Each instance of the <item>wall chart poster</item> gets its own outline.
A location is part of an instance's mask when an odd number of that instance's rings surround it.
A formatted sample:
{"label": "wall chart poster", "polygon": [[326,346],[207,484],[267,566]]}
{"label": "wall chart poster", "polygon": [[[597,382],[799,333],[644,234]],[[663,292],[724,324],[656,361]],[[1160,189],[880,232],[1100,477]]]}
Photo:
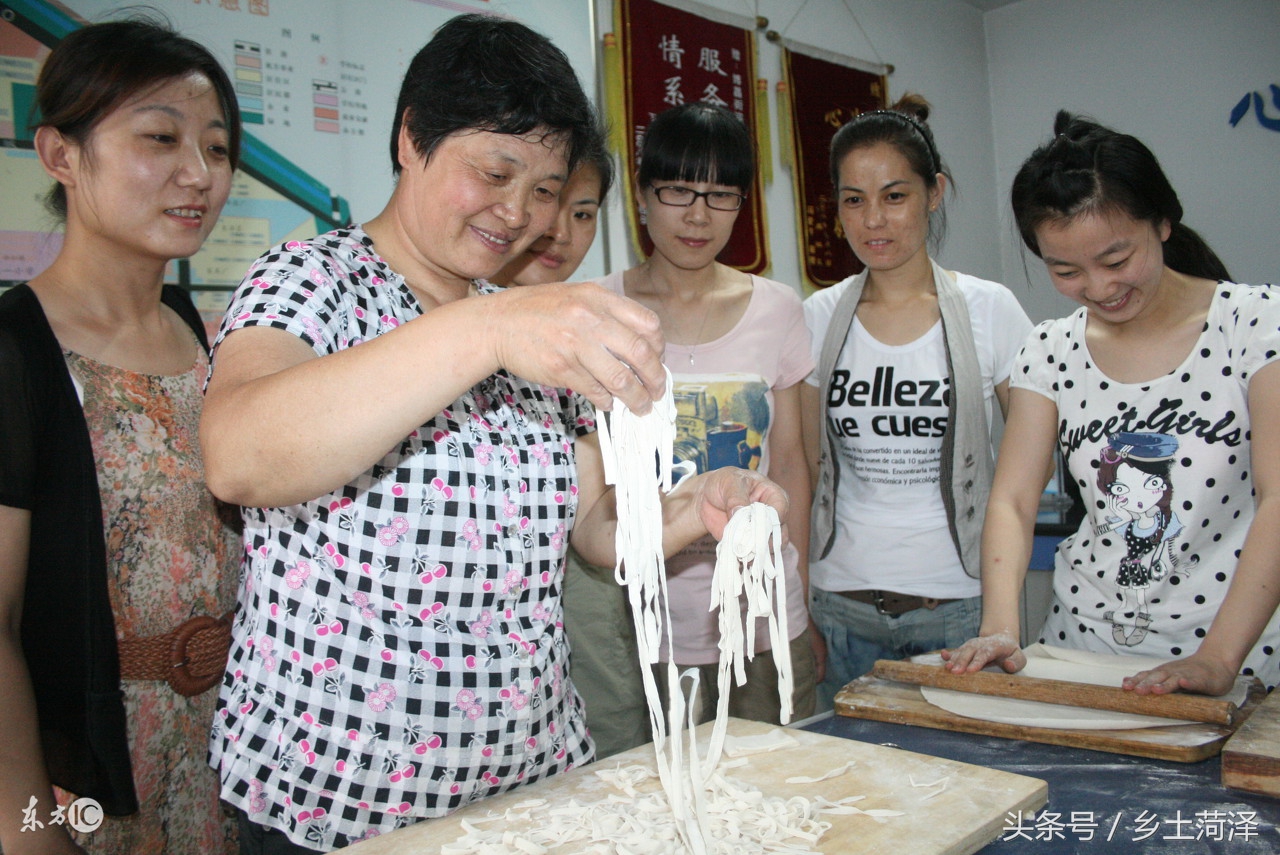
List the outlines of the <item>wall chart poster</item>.
{"label": "wall chart poster", "polygon": [[[189,286],[207,319],[221,315],[229,291],[259,254],[281,241],[309,237],[338,225],[371,218],[380,211],[394,187],[387,144],[400,83],[410,60],[443,22],[460,13],[496,13],[540,28],[538,21],[560,21],[551,37],[572,59],[588,93],[594,91],[594,43],[586,0],[257,0],[145,0],[180,32],[207,46],[224,65],[236,88],[246,135],[241,166],[219,224],[199,254],[172,267],[167,279]],[[28,125],[38,71],[51,46],[69,30],[87,23],[109,20],[138,7],[129,0],[0,0],[0,183],[6,203],[0,207],[0,288],[27,280],[45,268],[62,244],[58,225],[42,204],[51,183],[36,159]]]}

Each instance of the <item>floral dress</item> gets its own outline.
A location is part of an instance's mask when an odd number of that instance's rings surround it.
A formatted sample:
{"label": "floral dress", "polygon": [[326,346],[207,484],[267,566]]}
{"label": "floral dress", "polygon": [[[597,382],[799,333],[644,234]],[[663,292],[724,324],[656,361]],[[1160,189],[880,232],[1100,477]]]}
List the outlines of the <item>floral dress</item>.
{"label": "floral dress", "polygon": [[[118,638],[164,634],[195,615],[222,615],[235,605],[238,537],[206,487],[198,441],[202,385],[209,364],[201,347],[192,367],[180,375],[160,376],[133,373],[64,350],[67,364],[81,394],[97,467],[104,521],[109,591]],[[237,851],[235,825],[219,803],[217,775],[206,764],[206,746],[217,694],[212,690],[186,698],[161,681],[122,682],[133,775],[141,811],[128,817],[110,817],[98,830],[78,836],[78,843],[91,852],[132,853],[229,853]]]}

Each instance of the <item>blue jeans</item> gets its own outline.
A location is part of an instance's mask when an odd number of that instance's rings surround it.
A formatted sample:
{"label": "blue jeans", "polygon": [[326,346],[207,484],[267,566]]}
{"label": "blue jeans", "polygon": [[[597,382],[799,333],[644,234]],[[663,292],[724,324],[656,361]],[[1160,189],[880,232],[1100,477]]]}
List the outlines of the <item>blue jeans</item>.
{"label": "blue jeans", "polygon": [[956,647],[978,634],[981,620],[981,596],[961,599],[941,605],[934,609],[920,608],[895,616],[880,614],[873,605],[854,601],[837,593],[811,588],[811,617],[825,639],[827,647],[826,677],[818,686],[818,711],[832,709],[835,694],[849,682],[870,671],[878,659],[901,659],[947,647]]}

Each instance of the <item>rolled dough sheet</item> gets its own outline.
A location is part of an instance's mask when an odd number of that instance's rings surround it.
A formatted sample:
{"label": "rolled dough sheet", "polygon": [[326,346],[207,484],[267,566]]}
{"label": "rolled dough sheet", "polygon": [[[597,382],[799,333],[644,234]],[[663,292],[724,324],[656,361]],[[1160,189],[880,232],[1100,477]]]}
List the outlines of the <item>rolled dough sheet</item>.
{"label": "rolled dough sheet", "polygon": [[[925,700],[951,713],[965,717],[1013,725],[1062,729],[1095,730],[1120,730],[1193,724],[1189,721],[953,691],[921,686],[921,692]],[[1023,649],[1029,662],[1021,673],[1031,677],[1118,687],[1126,676],[1156,667],[1168,661],[1149,657],[1123,656],[1035,644]],[[1218,698],[1240,705],[1244,703],[1248,688],[1247,680],[1238,679],[1232,691]],[[913,658],[914,663],[941,664],[941,656],[932,654]]]}

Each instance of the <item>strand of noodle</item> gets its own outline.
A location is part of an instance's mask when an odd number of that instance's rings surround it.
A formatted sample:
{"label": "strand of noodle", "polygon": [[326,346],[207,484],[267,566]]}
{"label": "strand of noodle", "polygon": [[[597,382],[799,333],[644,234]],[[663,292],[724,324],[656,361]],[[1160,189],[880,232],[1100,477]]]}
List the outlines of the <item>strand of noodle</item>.
{"label": "strand of noodle", "polygon": [[[696,713],[698,708],[696,700],[700,678],[700,672],[696,667],[685,670],[683,678],[689,680],[691,684],[689,695],[687,720],[688,756],[687,776],[693,802],[693,816],[698,831],[699,847],[704,848],[703,840],[712,839],[711,828],[707,803],[709,793],[705,785],[706,779],[700,772],[701,759],[698,753],[696,742]],[[707,778],[714,772],[714,764],[707,772]],[[683,691],[679,702],[684,705]]]}
{"label": "strand of noodle", "polygon": [[693,855],[703,855],[706,849],[696,810],[685,793],[683,745],[679,735],[686,707],[674,661],[666,664],[669,732],[652,668],[659,660],[663,633],[672,649],[671,626],[667,605],[665,561],[663,555],[661,493],[670,491],[675,432],[675,407],[668,370],[664,397],[646,415],[638,416],[617,398],[608,419],[597,413],[606,481],[615,485],[617,513],[615,578],[627,588],[630,608],[635,622],[641,671],[653,733],[658,772],[684,842]]}
{"label": "strand of noodle", "polygon": [[[687,698],[673,660],[666,667],[669,707],[665,722],[653,667],[658,662],[664,633],[668,649],[673,649],[662,544],[661,492],[670,492],[675,430],[675,411],[668,371],[666,394],[646,416],[636,416],[618,399],[608,417],[596,414],[606,482],[614,485],[617,508],[615,579],[625,587],[636,626],[639,657],[654,740],[657,770],[680,842],[694,855],[704,855],[721,834],[712,835],[712,814],[729,823],[736,838],[743,829],[742,812],[755,816],[764,795],[757,791],[726,800],[726,780],[717,773],[727,729],[730,672],[741,686],[746,680],[744,658],[754,658],[756,620],[767,617],[777,673],[783,724],[790,720],[792,683],[780,525],[776,509],[757,503],[734,512],[717,547],[712,607],[720,609],[719,703],[706,758],[699,756],[696,741],[696,715],[699,672],[692,668],[682,676],[691,683]],[[756,819],[783,833],[815,841],[825,828],[802,831],[789,822],[779,826],[778,816],[760,816]],[[740,597],[747,601],[746,629],[742,624]],[[684,756],[681,728],[687,730],[688,756]]]}
{"label": "strand of noodle", "polygon": [[[727,725],[731,671],[737,686],[745,684],[745,661],[754,657],[756,620],[767,617],[775,666],[777,671],[781,722],[788,723],[792,712],[793,677],[790,656],[784,572],[781,550],[781,526],[775,509],[760,502],[737,510],[731,517],[716,551],[717,557],[713,573],[711,609],[717,610],[720,634],[718,682],[719,698],[716,719],[707,753],[706,768],[715,770],[722,753]],[[745,631],[739,598],[745,598],[747,606]]]}

